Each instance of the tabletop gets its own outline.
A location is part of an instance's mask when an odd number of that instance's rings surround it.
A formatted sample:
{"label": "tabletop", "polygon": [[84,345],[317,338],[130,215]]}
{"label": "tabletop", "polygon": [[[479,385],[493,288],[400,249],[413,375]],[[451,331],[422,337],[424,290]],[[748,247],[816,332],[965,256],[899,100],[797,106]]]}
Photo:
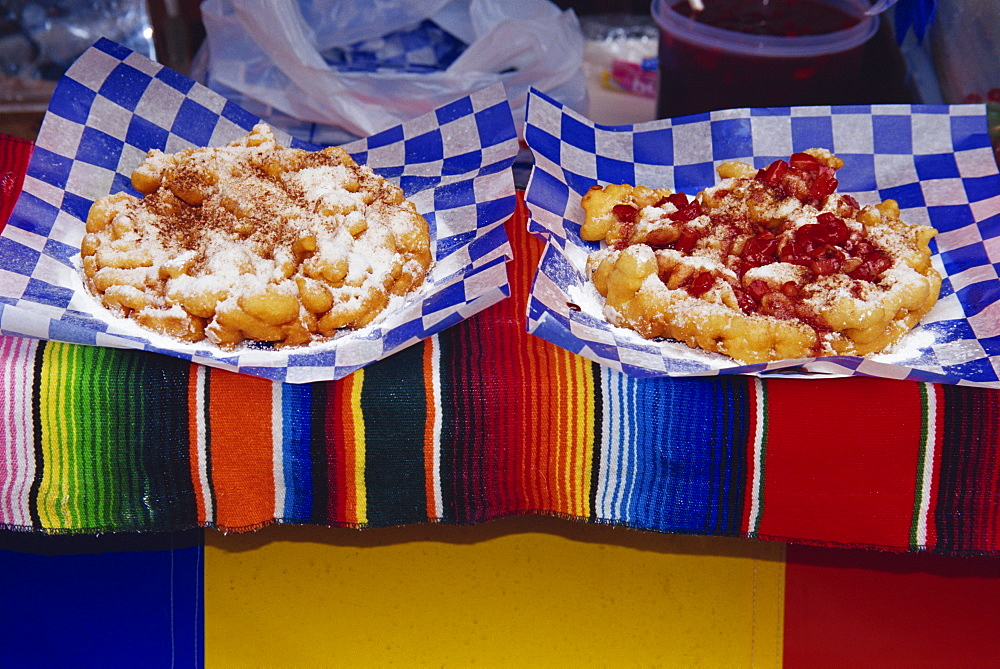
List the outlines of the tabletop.
{"label": "tabletop", "polygon": [[[513,252],[509,299],[338,381],[294,385],[206,367],[153,353],[15,337],[0,337],[0,410],[5,437],[0,455],[0,525],[18,530],[83,533],[178,530],[197,526],[240,532],[278,523],[368,527],[423,523],[471,524],[518,514],[541,514],[661,532],[744,537],[800,543],[956,554],[994,554],[998,551],[997,496],[998,390],[875,378],[792,379],[739,376],[704,378],[637,378],[606,368],[526,333],[526,302],[543,243],[526,231],[526,211],[521,204],[505,226]],[[33,145],[6,137],[0,143],[6,193],[15,192]]]}

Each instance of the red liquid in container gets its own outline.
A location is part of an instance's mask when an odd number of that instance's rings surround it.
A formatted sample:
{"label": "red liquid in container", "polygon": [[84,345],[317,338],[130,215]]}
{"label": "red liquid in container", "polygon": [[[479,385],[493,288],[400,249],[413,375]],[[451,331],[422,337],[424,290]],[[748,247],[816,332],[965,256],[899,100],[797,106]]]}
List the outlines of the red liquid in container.
{"label": "red liquid in container", "polygon": [[861,75],[864,43],[877,30],[878,20],[862,17],[863,7],[853,0],[703,0],[705,11],[694,13],[686,0],[669,0],[670,6],[653,3],[653,13],[660,25],[660,73],[658,99],[658,117],[671,117],[727,108],[856,103],[856,87]]}

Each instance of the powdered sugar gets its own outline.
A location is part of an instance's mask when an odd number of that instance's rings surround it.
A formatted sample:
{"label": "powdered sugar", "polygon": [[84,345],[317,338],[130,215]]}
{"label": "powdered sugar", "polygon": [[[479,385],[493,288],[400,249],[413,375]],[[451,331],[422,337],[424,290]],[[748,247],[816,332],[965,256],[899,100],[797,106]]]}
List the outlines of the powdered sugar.
{"label": "powdered sugar", "polygon": [[[248,137],[222,148],[191,149],[172,155],[153,153],[132,177],[149,194],[141,201],[119,195],[107,197],[109,214],[97,216],[96,230],[84,241],[97,251],[82,253],[88,288],[100,296],[110,281],[145,288],[145,300],[125,293],[110,309],[148,324],[169,320],[164,327],[193,342],[206,335],[215,343],[229,348],[246,337],[296,346],[311,339],[334,336],[338,328],[367,325],[386,307],[391,297],[405,294],[421,283],[430,261],[428,226],[398,189],[339,150],[329,149],[314,153],[277,147],[269,128],[260,123]],[[118,248],[127,249],[144,267],[133,269],[109,253]],[[150,282],[137,274],[145,268],[159,269],[160,281]]]}
{"label": "powdered sugar", "polygon": [[808,275],[808,271],[804,266],[781,262],[777,262],[748,269],[744,275],[744,281],[748,282],[756,280],[763,280],[773,287],[779,287],[783,284],[790,281],[797,284],[804,281]]}

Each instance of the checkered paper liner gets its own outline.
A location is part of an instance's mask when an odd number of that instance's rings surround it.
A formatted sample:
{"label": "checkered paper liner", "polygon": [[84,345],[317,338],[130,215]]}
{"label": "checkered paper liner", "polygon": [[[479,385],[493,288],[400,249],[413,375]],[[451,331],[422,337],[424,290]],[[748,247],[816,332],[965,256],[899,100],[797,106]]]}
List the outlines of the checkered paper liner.
{"label": "checkered paper liner", "polygon": [[[292,383],[337,379],[473,315],[510,295],[505,266],[512,252],[502,224],[515,212],[516,196],[510,168],[519,146],[504,86],[497,84],[398,126],[344,146],[353,157],[399,185],[430,224],[434,263],[423,288],[370,325],[327,342],[285,350],[245,348],[230,354],[206,342],[184,344],[141,328],[102,309],[81,283],[79,250],[89,209],[96,197],[124,190],[139,195],[130,185],[130,174],[152,147],[171,153],[190,146],[219,146],[245,135],[259,119],[204,86],[104,38],[83,54],[60,80],[46,114],[27,173],[22,194],[0,239],[0,333],[74,343],[160,352],[207,365]],[[275,131],[283,145],[314,150],[319,148]]]}
{"label": "checkered paper liner", "polygon": [[430,19],[425,19],[417,26],[353,44],[347,47],[337,47],[326,50],[322,54],[326,63],[334,68],[345,71],[368,72],[387,70],[416,73],[445,70],[458,58],[468,45],[439,26]]}
{"label": "checkered paper liner", "polygon": [[[525,138],[536,159],[525,197],[530,213],[529,230],[547,241],[530,294],[527,331],[589,359],[636,376],[700,376],[726,374],[801,376],[870,376],[1000,388],[1000,176],[992,152],[983,105],[886,105],[735,109],[625,126],[600,126],[535,90],[529,98]],[[827,148],[846,162],[838,173],[839,191],[852,194],[864,205],[890,198],[898,200],[903,221],[934,226],[939,232],[931,244],[932,262],[944,278],[939,303],[892,352],[866,357],[839,356],[742,365],[725,356],[692,350],[678,341],[647,341],[634,332],[610,325],[602,314],[602,303],[585,275],[586,258],[599,244],[581,240],[579,231],[585,215],[579,201],[593,184],[623,183],[669,188],[693,195],[719,181],[714,169],[724,161],[739,160],[761,167],[809,147]]]}

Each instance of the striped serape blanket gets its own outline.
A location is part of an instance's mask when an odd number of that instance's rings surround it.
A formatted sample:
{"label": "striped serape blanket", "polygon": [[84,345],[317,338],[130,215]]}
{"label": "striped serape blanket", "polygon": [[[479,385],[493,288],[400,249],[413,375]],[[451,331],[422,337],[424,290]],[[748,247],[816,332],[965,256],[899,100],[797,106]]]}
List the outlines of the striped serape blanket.
{"label": "striped serape blanket", "polygon": [[[789,542],[956,554],[1000,554],[1000,391],[867,377],[799,379],[740,376],[638,379],[615,372],[525,333],[528,292],[543,245],[527,232],[523,207],[506,225],[516,257],[509,267],[513,295],[492,308],[339,381],[294,385],[208,368],[158,354],[0,336],[0,527],[24,531],[89,533],[174,531],[198,526],[240,532],[278,523],[366,527],[432,522],[466,525],[517,514],[535,513],[654,531],[758,538]],[[10,213],[12,188],[23,172],[32,145],[0,136],[0,215]]]}

